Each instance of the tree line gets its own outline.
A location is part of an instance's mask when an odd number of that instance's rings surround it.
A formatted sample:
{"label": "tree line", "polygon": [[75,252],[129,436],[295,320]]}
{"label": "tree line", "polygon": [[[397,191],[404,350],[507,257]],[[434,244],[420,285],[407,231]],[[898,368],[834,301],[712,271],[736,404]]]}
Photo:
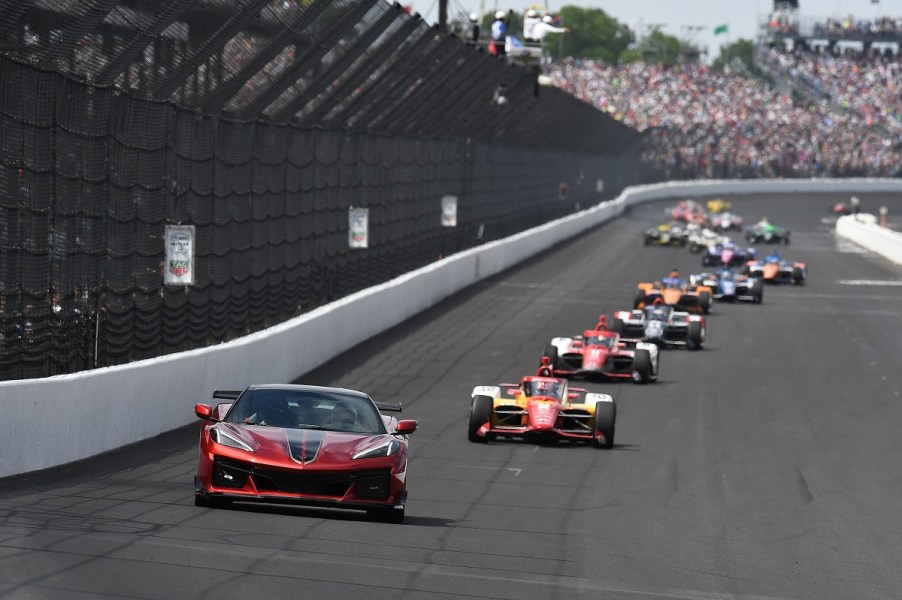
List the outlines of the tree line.
{"label": "tree line", "polygon": [[[566,57],[603,60],[610,63],[633,62],[639,61],[669,65],[703,61],[705,50],[690,42],[665,33],[656,27],[650,27],[645,31],[635,31],[626,24],[622,23],[602,9],[565,5],[559,12],[560,23],[571,30],[565,34],[549,34],[545,41],[551,55],[557,58]],[[719,58],[713,62],[715,66],[724,66],[737,58],[749,66],[753,65],[754,44],[749,40],[739,40],[721,47]],[[523,15],[510,10],[506,19],[509,33],[518,37],[522,35]],[[481,24],[485,36],[489,33],[493,14],[487,14]]]}

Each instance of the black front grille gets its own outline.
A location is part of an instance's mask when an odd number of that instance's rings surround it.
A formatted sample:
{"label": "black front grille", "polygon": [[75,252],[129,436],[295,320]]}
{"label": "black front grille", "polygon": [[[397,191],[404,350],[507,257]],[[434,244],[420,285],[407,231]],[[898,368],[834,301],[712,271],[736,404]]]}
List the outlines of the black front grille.
{"label": "black front grille", "polygon": [[368,475],[357,478],[354,490],[355,496],[360,498],[375,499],[385,499],[389,496],[390,488],[390,480],[388,472],[384,472],[376,474]]}
{"label": "black front grille", "polygon": [[[368,471],[353,473],[327,473],[273,468],[220,457],[214,459],[213,482],[216,486],[241,488],[245,485],[247,477],[251,477],[257,490],[262,493],[269,492],[291,493],[303,495],[336,497],[340,498],[346,495],[351,485],[356,482],[355,494],[360,497],[371,498],[387,498],[390,490],[389,475],[388,471]],[[230,482],[241,479],[241,485],[235,485]],[[219,483],[228,480],[227,484]],[[242,475],[242,479],[235,475]]]}

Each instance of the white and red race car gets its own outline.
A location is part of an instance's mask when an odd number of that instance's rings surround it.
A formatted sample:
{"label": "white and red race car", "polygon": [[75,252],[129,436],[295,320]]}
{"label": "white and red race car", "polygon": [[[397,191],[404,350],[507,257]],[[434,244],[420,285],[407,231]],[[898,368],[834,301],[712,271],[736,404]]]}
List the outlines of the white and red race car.
{"label": "white and red race car", "polygon": [[553,338],[550,344],[545,347],[542,357],[549,357],[555,376],[577,376],[600,379],[629,379],[642,384],[656,381],[658,376],[659,350],[656,344],[641,342],[627,345],[618,332],[609,330],[602,318],[593,330],[585,330],[582,336]]}

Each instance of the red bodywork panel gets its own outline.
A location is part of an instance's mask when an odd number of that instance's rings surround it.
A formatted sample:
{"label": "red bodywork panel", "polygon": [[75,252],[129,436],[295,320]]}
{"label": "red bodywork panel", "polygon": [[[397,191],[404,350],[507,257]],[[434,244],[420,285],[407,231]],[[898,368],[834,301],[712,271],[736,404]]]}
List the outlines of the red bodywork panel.
{"label": "red bodywork panel", "polygon": [[[282,501],[287,503],[318,504],[357,507],[393,506],[405,492],[408,455],[408,444],[405,436],[386,434],[356,433],[306,429],[291,429],[239,423],[221,423],[202,416],[197,481],[198,493],[222,495],[236,499]],[[361,478],[371,476],[385,487],[385,493],[376,498],[371,491],[362,498],[358,486]],[[397,451],[389,456],[353,459],[355,455],[391,442],[399,444]],[[211,436],[214,429],[250,449],[242,449],[217,443]],[[205,405],[197,405],[194,410],[198,416],[209,414]],[[416,421],[404,421],[402,428],[411,431],[416,428]],[[218,408],[210,410],[213,416],[219,416]],[[227,485],[237,481],[239,485]]]}

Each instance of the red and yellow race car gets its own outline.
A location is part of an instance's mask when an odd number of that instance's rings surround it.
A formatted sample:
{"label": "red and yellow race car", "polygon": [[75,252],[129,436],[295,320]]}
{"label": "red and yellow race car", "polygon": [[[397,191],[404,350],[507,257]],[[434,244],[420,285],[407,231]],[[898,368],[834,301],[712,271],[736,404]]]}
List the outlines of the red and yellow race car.
{"label": "red and yellow race car", "polygon": [[542,376],[524,376],[519,384],[503,383],[497,386],[476,386],[472,393],[468,433],[470,442],[483,443],[499,438],[510,438],[533,442],[584,441],[598,448],[611,448],[614,442],[616,407],[613,397],[607,394],[590,393],[581,388],[568,388],[567,379]]}
{"label": "red and yellow race car", "polygon": [[364,510],[374,518],[399,523],[404,519],[408,454],[407,436],[417,429],[417,422],[382,415],[380,411],[400,411],[400,404],[376,403],[365,393],[346,389],[304,385],[254,385],[243,391],[216,391],[212,397],[221,402],[216,405],[196,404],[195,413],[201,420],[198,472],[195,478],[195,505],[217,507],[237,501],[294,504]]}

